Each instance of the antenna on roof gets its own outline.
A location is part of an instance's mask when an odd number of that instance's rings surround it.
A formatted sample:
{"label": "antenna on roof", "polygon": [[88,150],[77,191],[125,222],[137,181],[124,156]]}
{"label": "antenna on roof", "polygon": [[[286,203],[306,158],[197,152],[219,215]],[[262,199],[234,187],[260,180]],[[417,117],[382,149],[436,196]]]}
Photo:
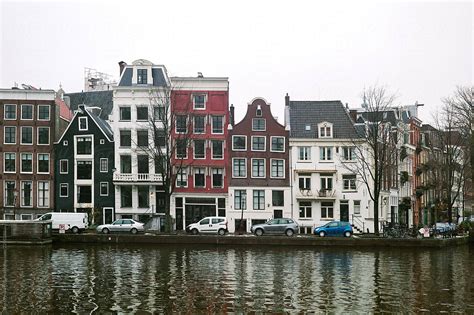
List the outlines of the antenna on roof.
{"label": "antenna on roof", "polygon": [[203,78],[203,76],[202,72],[198,72],[197,75],[198,78]]}

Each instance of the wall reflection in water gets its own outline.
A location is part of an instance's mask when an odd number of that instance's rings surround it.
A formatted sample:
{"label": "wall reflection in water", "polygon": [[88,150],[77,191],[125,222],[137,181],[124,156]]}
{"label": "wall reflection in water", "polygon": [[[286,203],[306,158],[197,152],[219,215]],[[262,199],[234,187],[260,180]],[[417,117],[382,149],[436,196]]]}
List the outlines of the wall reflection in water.
{"label": "wall reflection in water", "polygon": [[474,312],[474,247],[465,246],[451,249],[431,250],[408,249],[366,250],[319,248],[200,247],[168,247],[90,246],[70,247],[10,247],[0,251],[0,309],[9,313],[42,312],[67,313],[113,312],[126,313],[138,311],[163,312],[184,312],[198,310],[211,313],[260,311],[281,312],[314,311],[335,313],[384,311],[391,312]]}

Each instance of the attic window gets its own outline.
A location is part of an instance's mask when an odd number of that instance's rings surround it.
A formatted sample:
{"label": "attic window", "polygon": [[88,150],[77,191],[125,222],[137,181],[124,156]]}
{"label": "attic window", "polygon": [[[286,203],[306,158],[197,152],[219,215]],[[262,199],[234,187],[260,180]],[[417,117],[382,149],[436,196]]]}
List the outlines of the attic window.
{"label": "attic window", "polygon": [[332,124],[327,122],[322,122],[324,123],[318,124],[319,138],[331,138],[333,137],[332,132]]}
{"label": "attic window", "polygon": [[311,129],[311,124],[310,126],[309,124],[305,126],[305,130],[308,131],[312,130]]}
{"label": "attic window", "polygon": [[262,116],[262,112],[261,107],[260,105],[257,106],[256,115],[257,117],[261,117]]}
{"label": "attic window", "polygon": [[88,130],[88,124],[87,117],[79,117],[79,129],[80,131],[84,131]]}
{"label": "attic window", "polygon": [[137,84],[147,84],[147,69],[137,69]]}

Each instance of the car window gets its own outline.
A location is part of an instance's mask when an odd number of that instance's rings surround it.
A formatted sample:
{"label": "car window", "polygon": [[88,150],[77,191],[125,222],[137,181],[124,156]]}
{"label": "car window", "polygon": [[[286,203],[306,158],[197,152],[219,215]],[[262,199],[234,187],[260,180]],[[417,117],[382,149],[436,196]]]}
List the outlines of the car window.
{"label": "car window", "polygon": [[204,219],[199,222],[200,226],[201,225],[209,224],[209,219],[207,218],[208,219]]}
{"label": "car window", "polygon": [[266,223],[269,224],[278,224],[278,220],[272,219],[274,220],[270,220]]}
{"label": "car window", "polygon": [[288,224],[288,220],[286,219],[280,219],[280,224]]}
{"label": "car window", "polygon": [[130,220],[123,220],[123,223],[121,224],[128,224],[128,225],[132,224],[132,221]]}
{"label": "car window", "polygon": [[328,224],[328,227],[337,227],[338,225],[338,223],[336,222],[332,222]]}
{"label": "car window", "polygon": [[52,215],[50,214],[46,214],[45,216],[44,214],[41,218],[41,220],[51,220]]}
{"label": "car window", "polygon": [[114,222],[113,225],[118,225],[122,224],[122,221],[124,220],[118,220]]}
{"label": "car window", "polygon": [[294,221],[290,219],[286,221],[288,221],[288,223],[294,223]]}

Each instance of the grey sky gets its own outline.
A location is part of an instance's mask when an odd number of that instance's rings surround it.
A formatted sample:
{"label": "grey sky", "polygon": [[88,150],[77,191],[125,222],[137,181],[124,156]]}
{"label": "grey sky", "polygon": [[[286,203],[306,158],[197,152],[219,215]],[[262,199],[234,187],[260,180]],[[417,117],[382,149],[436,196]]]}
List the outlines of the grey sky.
{"label": "grey sky", "polygon": [[419,102],[427,105],[421,109],[421,118],[427,120],[440,103],[440,98],[451,94],[456,85],[467,85],[473,83],[473,2],[371,2],[349,1],[345,2],[285,1],[145,1],[82,2],[36,1],[22,2],[2,0],[0,6],[0,87],[11,87],[14,82],[31,84],[38,87],[58,89],[60,81],[67,93],[83,90],[83,69],[87,67],[118,76],[118,61],[123,60],[129,63],[136,59],[143,58],[166,66],[170,75],[194,76],[199,70],[206,76],[228,76],[230,81],[230,102],[236,106],[239,120],[243,115],[248,101],[257,96],[262,96],[273,105],[275,114],[282,118],[285,92],[294,100],[323,100],[338,99],[352,107],[359,107],[362,88],[375,84],[386,85],[399,95],[398,104]]}

